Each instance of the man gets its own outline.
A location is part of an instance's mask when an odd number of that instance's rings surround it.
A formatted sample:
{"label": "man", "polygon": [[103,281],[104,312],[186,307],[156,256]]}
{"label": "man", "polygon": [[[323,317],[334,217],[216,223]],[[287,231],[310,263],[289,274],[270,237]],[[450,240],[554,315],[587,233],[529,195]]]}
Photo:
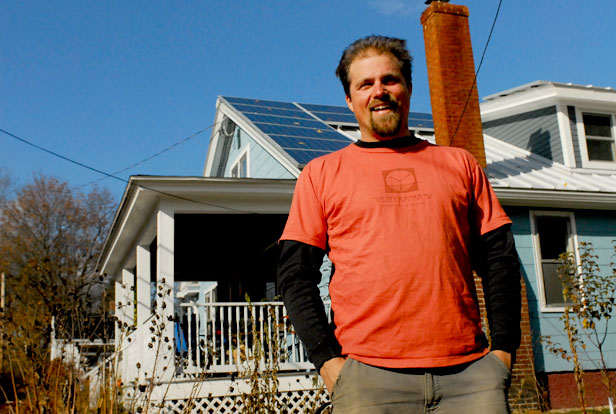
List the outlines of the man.
{"label": "man", "polygon": [[[410,135],[408,128],[408,116],[411,91],[411,59],[404,40],[370,35],[351,44],[344,52],[336,73],[343,85],[347,103],[359,124],[362,139],[344,149],[310,161],[299,176],[288,221],[280,241],[279,285],[292,322],[331,395],[335,414],[356,413],[508,413],[507,392],[512,361],[520,340],[520,272],[510,224],[481,167],[469,153],[462,149],[436,146]],[[335,270],[329,285],[334,326],[329,325],[317,288],[320,278],[319,268],[327,252]],[[473,279],[472,268],[482,277],[491,339],[491,351],[483,333]]]}

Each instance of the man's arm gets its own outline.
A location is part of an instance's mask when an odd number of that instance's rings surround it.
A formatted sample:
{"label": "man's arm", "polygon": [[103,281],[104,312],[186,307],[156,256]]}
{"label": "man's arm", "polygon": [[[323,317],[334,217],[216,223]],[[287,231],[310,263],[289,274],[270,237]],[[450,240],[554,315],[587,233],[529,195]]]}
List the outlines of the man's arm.
{"label": "man's arm", "polygon": [[341,348],[328,321],[318,287],[321,278],[320,267],[322,263],[325,251],[317,247],[296,241],[283,239],[280,243],[281,250],[278,268],[278,284],[288,313],[293,326],[303,343],[310,359],[319,373],[322,368],[326,361],[341,356]]}
{"label": "man's arm", "polygon": [[521,303],[521,282],[520,263],[516,250],[512,232],[508,223],[479,237],[474,256],[474,267],[482,281],[488,321],[491,337],[491,350],[502,359],[506,365],[511,366],[511,358],[515,360],[515,352],[519,346],[521,334],[520,329]]}

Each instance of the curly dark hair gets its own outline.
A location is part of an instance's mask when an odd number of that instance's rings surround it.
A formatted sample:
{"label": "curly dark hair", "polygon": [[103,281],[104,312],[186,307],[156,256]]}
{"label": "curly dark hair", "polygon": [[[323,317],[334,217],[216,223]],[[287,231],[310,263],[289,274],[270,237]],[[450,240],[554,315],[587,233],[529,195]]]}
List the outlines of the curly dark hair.
{"label": "curly dark hair", "polygon": [[398,61],[400,66],[400,70],[409,88],[412,86],[412,57],[406,46],[406,40],[397,38],[375,35],[370,35],[355,41],[346,48],[343,53],[336,71],[336,75],[340,80],[348,97],[350,88],[349,70],[352,63],[356,58],[366,56],[370,51],[374,51],[380,54],[389,53],[395,57]]}

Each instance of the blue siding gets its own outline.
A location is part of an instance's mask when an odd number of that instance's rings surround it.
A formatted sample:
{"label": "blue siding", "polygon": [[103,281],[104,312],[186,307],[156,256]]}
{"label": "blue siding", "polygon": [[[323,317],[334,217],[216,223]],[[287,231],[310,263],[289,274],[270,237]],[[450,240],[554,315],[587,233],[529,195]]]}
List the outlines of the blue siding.
{"label": "blue siding", "polygon": [[564,163],[563,149],[561,144],[559,127],[556,112],[556,106],[545,108],[490,121],[483,123],[483,129],[486,134],[537,154],[554,161]]}
{"label": "blue siding", "polygon": [[[528,208],[515,208],[510,207],[506,209],[513,222],[512,229],[514,233],[517,250],[521,260],[523,277],[526,283],[534,352],[535,368],[538,371],[552,372],[572,370],[572,364],[553,354],[538,340],[542,336],[550,336],[554,342],[558,342],[563,348],[568,349],[568,343],[563,323],[560,319],[562,313],[556,312],[541,312],[540,307],[540,302],[537,296],[539,291],[535,268],[529,212]],[[595,253],[599,256],[598,261],[603,274],[611,274],[610,264],[614,259],[614,251],[612,241],[616,239],[616,212],[606,211],[594,211],[579,210],[574,211],[576,228],[579,242],[589,242],[593,244]],[[608,338],[605,344],[608,366],[616,369],[616,321],[609,325]],[[599,356],[589,342],[586,351],[580,350],[580,358],[585,369],[597,369],[593,362]]]}
{"label": "blue siding", "polygon": [[235,131],[229,152],[227,164],[224,170],[224,177],[231,177],[231,168],[238,158],[245,150],[249,145],[249,176],[252,178],[270,178],[279,179],[296,178],[267,151],[245,132],[241,128],[237,127]]}

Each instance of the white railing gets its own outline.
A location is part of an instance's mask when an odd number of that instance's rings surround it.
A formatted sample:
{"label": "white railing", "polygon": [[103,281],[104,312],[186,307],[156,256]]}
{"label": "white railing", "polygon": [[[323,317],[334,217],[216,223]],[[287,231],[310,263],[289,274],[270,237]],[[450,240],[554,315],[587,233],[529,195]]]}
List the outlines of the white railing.
{"label": "white railing", "polygon": [[[180,305],[183,311],[181,321],[176,322],[175,333],[176,354],[178,358],[178,366],[185,374],[197,374],[205,372],[237,372],[254,363],[255,355],[261,355],[261,362],[272,361],[277,358],[279,371],[313,369],[313,365],[309,362],[304,347],[290,323],[283,302],[260,302],[256,303],[236,302],[227,303],[184,303]],[[329,303],[325,307],[329,315]]]}

